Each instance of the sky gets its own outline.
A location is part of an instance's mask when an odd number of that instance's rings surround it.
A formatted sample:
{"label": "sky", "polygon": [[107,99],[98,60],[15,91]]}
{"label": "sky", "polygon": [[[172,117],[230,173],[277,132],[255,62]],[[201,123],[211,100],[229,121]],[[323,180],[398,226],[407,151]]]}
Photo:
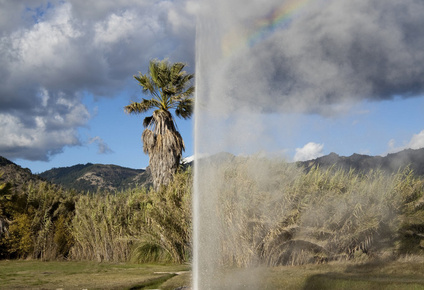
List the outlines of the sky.
{"label": "sky", "polygon": [[[37,173],[53,168],[88,163],[114,164],[132,168],[145,168],[148,164],[148,156],[143,153],[141,144],[142,122],[144,115],[125,115],[123,107],[133,101],[139,101],[144,97],[141,88],[133,78],[139,72],[146,73],[150,59],[167,59],[172,62],[185,62],[187,72],[194,73],[195,20],[191,1],[112,0],[94,1],[73,0],[69,1],[58,1],[28,0],[18,1],[0,0],[0,125],[0,155]],[[185,156],[192,156],[192,121],[179,121],[177,123],[186,144]]]}
{"label": "sky", "polygon": [[229,151],[238,154],[263,154],[274,157],[280,156],[290,161],[308,160],[334,152],[343,156],[349,156],[355,153],[371,155],[385,155],[409,148],[416,149],[424,147],[424,53],[422,49],[424,42],[424,1],[370,0],[285,0],[251,1],[247,6],[244,0],[203,0],[199,14],[201,20],[197,34],[198,55],[197,61],[197,86],[199,110],[196,116],[198,129],[195,137],[199,154],[217,151]]}
{"label": "sky", "polygon": [[[424,148],[424,30],[424,2],[413,0],[340,1],[330,0],[253,1],[248,5],[242,0],[223,1],[189,0],[156,1],[152,0],[105,0],[101,1],[65,0],[26,0],[16,1],[0,0],[0,154],[37,174],[52,168],[89,163],[113,164],[133,168],[146,168],[149,157],[142,152],[141,140],[143,115],[125,115],[123,106],[145,97],[133,76],[139,72],[146,73],[149,61],[156,58],[187,63],[187,72],[196,72],[199,106],[196,114],[215,117],[204,119],[196,138],[205,149],[198,152],[229,151],[238,154],[266,153],[282,156],[291,161],[312,159],[333,152],[346,157],[354,153],[382,156],[408,148]],[[194,120],[176,120],[186,146],[185,157],[193,156],[194,150]]]}

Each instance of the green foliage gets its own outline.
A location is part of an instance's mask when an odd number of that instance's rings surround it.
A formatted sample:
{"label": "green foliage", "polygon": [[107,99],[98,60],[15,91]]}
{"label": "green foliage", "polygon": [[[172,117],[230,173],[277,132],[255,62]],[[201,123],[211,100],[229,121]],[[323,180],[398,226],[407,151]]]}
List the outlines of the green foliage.
{"label": "green foliage", "polygon": [[144,242],[136,245],[134,249],[131,254],[131,261],[137,263],[154,263],[173,262],[171,257],[169,253],[160,246],[156,244],[151,244]]}
{"label": "green foliage", "polygon": [[[2,211],[4,216],[9,222],[8,234],[3,236],[1,240],[1,257],[8,258],[22,258],[31,257],[46,260],[61,258],[66,257],[72,244],[72,239],[65,229],[69,224],[74,212],[74,195],[46,182],[35,182],[31,181],[23,185],[20,190],[7,195],[7,199],[2,204]],[[59,244],[60,239],[54,239],[55,236],[59,237],[61,231],[63,235],[67,235],[67,242]]]}
{"label": "green foliage", "polygon": [[31,221],[30,217],[26,214],[16,214],[12,223],[9,228],[9,234],[4,244],[3,245],[7,248],[10,255],[14,257],[20,258],[24,258],[31,254],[34,246],[34,243],[32,238],[31,227]]}
{"label": "green foliage", "polygon": [[148,111],[149,109],[156,108],[160,110],[167,111],[171,109],[176,109],[176,115],[185,119],[191,117],[193,105],[192,96],[194,92],[194,87],[190,85],[190,80],[195,76],[192,74],[188,74],[183,70],[186,64],[178,62],[170,64],[167,60],[151,60],[149,66],[149,70],[148,74],[139,73],[139,75],[134,77],[143,89],[143,93],[149,93],[152,97],[152,99],[144,99],[139,103],[134,102],[124,108],[129,113],[143,113]]}
{"label": "green foliage", "polygon": [[148,192],[144,189],[136,189],[114,194],[81,196],[76,204],[75,216],[72,222],[72,232],[75,242],[71,252],[71,258],[76,259],[104,261],[126,261],[130,260],[142,262],[165,262],[169,261],[180,263],[187,261],[190,256],[191,236],[191,194],[192,174],[190,169],[176,175],[172,183],[157,192],[152,190]]}
{"label": "green foliage", "polygon": [[67,257],[68,253],[73,245],[74,241],[70,227],[71,220],[69,215],[60,215],[54,223],[54,230],[55,228],[53,239],[54,243],[57,248],[57,253],[59,257]]}
{"label": "green foliage", "polygon": [[167,186],[163,186],[158,192],[150,191],[148,195],[145,213],[146,215],[143,226],[143,244],[153,244],[163,249],[172,257],[172,261],[178,263],[182,263],[189,260],[191,253],[191,204],[192,176],[191,167],[184,172],[179,173],[174,176],[174,180]]}
{"label": "green foliage", "polygon": [[[11,186],[10,183],[1,183],[0,186],[0,239],[6,234],[8,233],[8,229],[9,225],[8,217],[6,216],[7,206],[12,195],[11,194],[10,190]],[[2,177],[3,173],[1,171],[0,173],[0,177]],[[0,251],[0,257],[1,255],[1,249]]]}
{"label": "green foliage", "polygon": [[126,261],[129,259],[130,251],[133,243],[130,237],[130,228],[137,220],[139,213],[133,209],[142,210],[141,200],[141,196],[145,195],[144,190],[123,193],[101,195],[81,196],[75,206],[75,215],[72,221],[72,233],[75,243],[71,251],[71,258],[81,260],[111,261],[115,262]]}

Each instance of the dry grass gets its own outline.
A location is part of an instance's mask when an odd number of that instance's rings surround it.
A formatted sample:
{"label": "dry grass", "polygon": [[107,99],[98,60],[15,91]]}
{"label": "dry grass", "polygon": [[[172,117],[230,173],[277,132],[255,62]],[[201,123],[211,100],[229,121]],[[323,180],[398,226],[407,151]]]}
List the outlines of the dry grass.
{"label": "dry grass", "polygon": [[[404,289],[424,289],[424,267],[423,258],[415,256],[408,256],[397,260],[375,261],[371,263],[334,262],[328,264],[291,266],[241,268],[227,268],[215,282],[215,289],[273,289]],[[191,274],[187,265],[169,265],[147,264],[141,265],[122,263],[66,262],[15,261],[0,261],[0,289],[148,289],[152,288],[166,290],[171,290],[191,284]],[[175,277],[172,273],[179,273]]]}
{"label": "dry grass", "polygon": [[423,181],[414,177],[413,173],[407,170],[394,175],[387,175],[378,170],[362,174],[352,171],[313,168],[306,173],[293,164],[252,157],[247,158],[237,157],[232,160],[218,165],[214,170],[217,177],[208,194],[218,196],[218,203],[220,223],[219,228],[221,248],[221,264],[225,266],[248,267],[254,265],[296,265],[327,262],[337,260],[357,260],[364,261],[389,252],[406,253],[420,250],[415,241],[409,237],[420,237],[424,215],[422,198],[424,191]]}

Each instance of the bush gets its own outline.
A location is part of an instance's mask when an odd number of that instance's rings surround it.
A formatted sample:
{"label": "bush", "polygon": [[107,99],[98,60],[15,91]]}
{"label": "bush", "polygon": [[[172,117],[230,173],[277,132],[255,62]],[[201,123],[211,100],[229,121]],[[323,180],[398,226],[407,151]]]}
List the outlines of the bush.
{"label": "bush", "polygon": [[[3,218],[7,220],[9,225],[7,234],[2,236],[1,243],[1,256],[4,258],[25,258],[30,257],[48,260],[66,257],[69,251],[72,241],[72,236],[64,232],[73,216],[74,200],[74,194],[63,190],[57,186],[44,182],[31,182],[22,186],[19,191],[11,189],[8,193],[2,196],[3,200],[1,209]],[[54,237],[59,234],[56,230],[60,228],[68,241],[62,242],[61,246],[55,243]]]}

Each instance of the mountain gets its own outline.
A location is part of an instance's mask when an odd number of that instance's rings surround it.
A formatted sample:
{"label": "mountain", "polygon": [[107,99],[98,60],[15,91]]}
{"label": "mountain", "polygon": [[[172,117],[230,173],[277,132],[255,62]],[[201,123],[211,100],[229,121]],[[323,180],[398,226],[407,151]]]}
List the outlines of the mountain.
{"label": "mountain", "polygon": [[[80,164],[68,167],[54,168],[37,175],[32,174],[30,170],[22,167],[0,156],[0,172],[4,172],[0,179],[0,183],[5,182],[10,182],[19,187],[31,180],[36,181],[46,180],[56,184],[62,185],[64,188],[73,189],[84,191],[96,192],[100,190],[118,191],[130,188],[139,187],[149,187],[151,184],[151,176],[149,170],[134,169],[111,165],[94,164],[88,163],[84,165]],[[397,153],[389,154],[385,157],[354,154],[348,157],[340,156],[334,153],[308,161],[301,162],[297,162],[298,165],[303,167],[308,170],[315,166],[325,169],[330,167],[341,168],[345,170],[353,169],[357,172],[365,173],[370,170],[380,169],[388,173],[394,173],[408,166],[413,170],[416,175],[424,177],[424,148],[420,149],[407,149]],[[223,159],[230,159],[235,157],[228,153],[222,153],[213,158],[214,162]],[[192,165],[191,162],[186,165]]]}
{"label": "mountain", "polygon": [[98,190],[117,191],[125,190],[125,189],[145,186],[146,187],[151,186],[151,178],[149,170],[127,168],[114,165],[108,165],[87,163],[86,165],[80,164],[68,167],[54,168],[39,174],[39,176],[54,183],[62,185],[65,188],[88,192],[97,192]]}
{"label": "mountain", "polygon": [[396,153],[390,154],[384,157],[378,156],[371,156],[358,154],[354,154],[348,157],[339,156],[335,153],[330,153],[330,154],[310,161],[298,162],[298,165],[304,166],[308,170],[314,166],[318,166],[324,169],[328,168],[332,166],[346,170],[353,169],[358,172],[366,173],[367,171],[372,170],[380,169],[388,173],[394,173],[408,166],[417,176],[424,176],[424,148],[420,149],[407,149]]}
{"label": "mountain", "polygon": [[36,182],[44,181],[44,179],[39,176],[32,174],[31,170],[27,168],[24,168],[1,156],[0,157],[0,184],[5,182],[11,183],[14,188],[18,190],[24,185],[31,181]]}

